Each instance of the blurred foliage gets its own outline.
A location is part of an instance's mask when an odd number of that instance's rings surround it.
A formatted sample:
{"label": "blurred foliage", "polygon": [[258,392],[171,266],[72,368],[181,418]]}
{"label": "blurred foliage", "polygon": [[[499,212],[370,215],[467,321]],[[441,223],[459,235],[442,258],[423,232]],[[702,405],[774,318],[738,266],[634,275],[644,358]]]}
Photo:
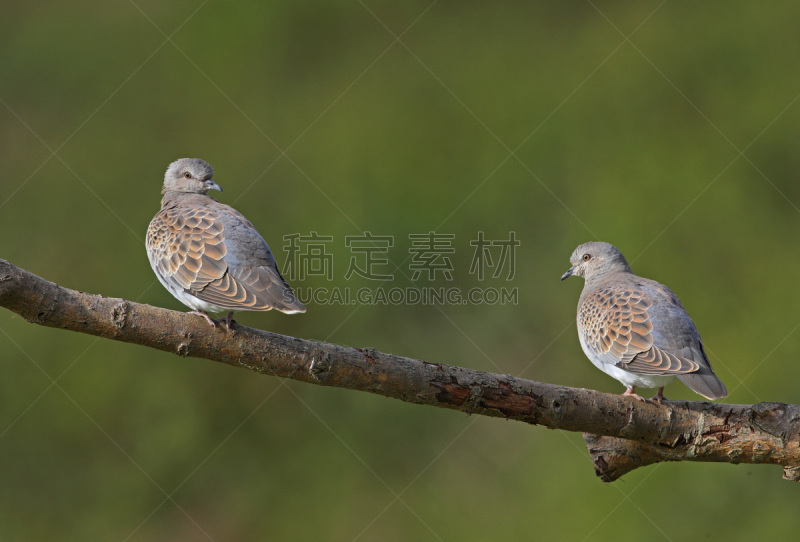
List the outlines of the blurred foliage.
{"label": "blurred foliage", "polygon": [[[419,279],[417,286],[476,286],[468,270],[477,231],[499,240],[515,231],[520,243],[513,280],[487,278],[480,286],[518,288],[519,304],[355,305],[309,303],[308,314],[238,313],[242,325],[568,385],[621,393],[621,385],[595,370],[581,354],[573,323],[581,280],[558,283],[575,245],[593,238],[614,243],[626,254],[636,272],[671,285],[691,311],[732,402],[799,401],[793,369],[800,353],[795,273],[798,268],[800,88],[799,4],[783,2],[501,2],[86,2],[4,2],[0,28],[0,257],[67,287],[184,310],[155,280],[142,247],[146,226],[158,207],[162,174],[172,159],[199,156],[214,165],[223,200],[249,216],[285,263],[284,234],[332,235],[333,281],[315,276],[291,282],[300,288],[377,286],[362,278],[343,279],[350,258],[344,237],[367,231],[396,238],[389,255],[397,270],[388,286],[410,287],[409,233],[454,233],[453,281]],[[643,469],[608,487],[596,480],[579,436],[404,404],[369,395],[284,382],[224,366],[27,324],[7,311],[0,311],[0,538],[4,540],[491,540],[495,539],[598,540],[770,539],[796,531],[796,487],[781,479],[778,467],[670,464]],[[666,389],[670,398],[698,398],[678,383]]]}

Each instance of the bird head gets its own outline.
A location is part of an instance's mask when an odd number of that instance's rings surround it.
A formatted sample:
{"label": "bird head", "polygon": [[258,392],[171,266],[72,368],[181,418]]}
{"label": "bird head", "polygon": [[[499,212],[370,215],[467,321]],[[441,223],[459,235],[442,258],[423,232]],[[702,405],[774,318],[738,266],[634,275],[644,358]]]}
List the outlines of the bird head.
{"label": "bird head", "polygon": [[571,276],[580,276],[587,280],[593,277],[600,276],[613,271],[631,272],[630,267],[622,253],[613,245],[602,242],[588,242],[578,246],[573,252],[570,258],[571,268],[560,277],[562,281]]}
{"label": "bird head", "polygon": [[182,158],[170,164],[165,174],[164,183],[162,193],[170,191],[190,193],[207,194],[210,189],[222,191],[221,187],[215,183],[212,179],[214,172],[212,167],[206,162],[200,159],[194,158]]}

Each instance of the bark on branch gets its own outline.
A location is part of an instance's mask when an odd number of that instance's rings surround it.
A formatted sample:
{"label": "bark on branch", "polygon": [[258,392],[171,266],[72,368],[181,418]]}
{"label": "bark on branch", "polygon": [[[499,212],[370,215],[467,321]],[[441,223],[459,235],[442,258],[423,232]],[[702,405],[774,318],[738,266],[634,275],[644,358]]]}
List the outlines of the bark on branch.
{"label": "bark on branch", "polygon": [[0,259],[0,304],[30,322],[136,344],[180,355],[204,358],[263,373],[313,384],[364,391],[408,402],[521,421],[554,429],[583,432],[597,475],[609,483],[635,468],[663,461],[701,461],[774,464],[784,466],[784,479],[800,481],[800,405],[773,403],[739,405],[702,402],[666,402],[660,406],[617,395],[555,385],[386,354],[370,348],[351,348],[236,326],[229,332],[219,325],[216,330],[196,316],[115,298],[109,298],[71,290],[50,282]]}

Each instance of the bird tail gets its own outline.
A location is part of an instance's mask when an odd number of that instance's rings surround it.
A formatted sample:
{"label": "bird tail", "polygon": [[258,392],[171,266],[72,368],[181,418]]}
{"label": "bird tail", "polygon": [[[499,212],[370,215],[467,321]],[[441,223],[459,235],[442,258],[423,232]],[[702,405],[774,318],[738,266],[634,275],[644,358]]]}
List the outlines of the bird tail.
{"label": "bird tail", "polygon": [[276,306],[277,310],[289,314],[304,313],[306,312],[306,308],[302,302],[297,298],[291,288],[287,285],[282,292],[280,305]]}
{"label": "bird tail", "polygon": [[259,300],[265,302],[268,307],[276,309],[287,314],[306,313],[306,308],[303,304],[296,296],[289,285],[285,280],[277,269],[271,266],[258,267],[261,289],[256,293]]}
{"label": "bird tail", "polygon": [[691,389],[697,393],[711,400],[719,399],[726,397],[728,393],[725,385],[714,373],[710,373],[703,374],[693,373],[678,375],[678,378]]}

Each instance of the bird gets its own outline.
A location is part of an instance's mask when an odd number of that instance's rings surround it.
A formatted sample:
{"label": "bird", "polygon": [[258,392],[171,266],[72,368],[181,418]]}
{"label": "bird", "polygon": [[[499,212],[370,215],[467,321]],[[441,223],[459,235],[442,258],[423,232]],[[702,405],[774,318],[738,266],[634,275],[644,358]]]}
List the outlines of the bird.
{"label": "bird", "polygon": [[644,402],[642,397],[635,393],[636,387],[658,388],[657,395],[651,399],[660,404],[664,399],[663,388],[677,377],[692,390],[710,400],[727,397],[727,388],[713,371],[696,326],[676,295],[667,287],[655,281],[635,275],[621,252],[613,245],[602,242],[589,242],[577,246],[570,258],[571,267],[561,277],[562,281],[571,276],[584,277],[585,283],[577,307],[577,326],[580,344],[585,354],[594,365],[626,386],[624,394]]}
{"label": "bird", "polygon": [[215,329],[216,324],[207,313],[229,311],[224,320],[226,328],[231,329],[233,311],[265,311],[273,309],[289,314],[306,312],[306,308],[297,298],[289,285],[279,272],[276,260],[266,242],[249,220],[235,209],[208,196],[209,190],[223,190],[213,179],[214,170],[207,162],[196,158],[182,158],[171,163],[165,173],[160,210],[150,222],[146,237],[147,254],[152,268],[161,284],[178,300],[191,309],[190,313],[200,315]]}

